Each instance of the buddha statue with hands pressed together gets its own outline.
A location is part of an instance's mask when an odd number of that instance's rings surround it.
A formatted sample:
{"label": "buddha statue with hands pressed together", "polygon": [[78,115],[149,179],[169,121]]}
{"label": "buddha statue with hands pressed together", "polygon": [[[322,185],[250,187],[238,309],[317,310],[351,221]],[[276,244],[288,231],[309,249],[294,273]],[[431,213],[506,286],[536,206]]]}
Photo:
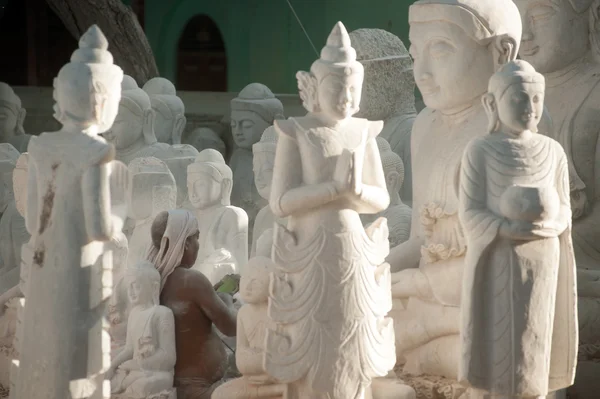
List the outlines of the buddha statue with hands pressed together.
{"label": "buddha statue with hands pressed together", "polygon": [[133,399],[160,398],[158,397],[174,398],[173,382],[176,359],[175,324],[173,313],[169,308],[159,304],[159,300],[161,285],[161,276],[152,263],[144,260],[137,264],[126,269],[125,281],[131,308],[128,319],[126,340],[125,347],[113,360],[106,376],[111,380],[111,390],[114,398]]}
{"label": "buddha statue with hands pressed together", "polygon": [[392,268],[392,292],[395,307],[391,313],[394,319],[398,363],[404,365],[403,370],[410,374],[427,374],[457,379],[459,359],[459,318],[463,267],[467,248],[463,230],[458,217],[458,178],[461,159],[465,148],[472,139],[485,134],[488,122],[480,97],[486,93],[489,79],[501,65],[516,58],[521,38],[521,26],[519,12],[511,0],[418,0],[409,8],[410,38],[410,52],[414,60],[414,76],[426,106],[414,122],[411,140],[413,182],[420,182],[413,185],[413,216],[410,239],[391,250],[388,260]]}

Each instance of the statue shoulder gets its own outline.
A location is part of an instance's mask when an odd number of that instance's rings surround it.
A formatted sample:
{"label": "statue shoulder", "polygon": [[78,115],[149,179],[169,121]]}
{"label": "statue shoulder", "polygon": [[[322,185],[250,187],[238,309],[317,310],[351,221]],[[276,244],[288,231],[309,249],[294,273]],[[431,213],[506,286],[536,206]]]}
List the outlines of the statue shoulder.
{"label": "statue shoulder", "polygon": [[296,131],[298,122],[296,122],[291,118],[290,118],[286,120],[275,120],[273,126],[279,136],[285,136],[291,139],[296,140]]}
{"label": "statue shoulder", "polygon": [[248,224],[248,216],[246,212],[241,208],[233,206],[227,206],[224,213],[223,218],[232,221],[236,221],[239,226],[245,221],[246,229]]}

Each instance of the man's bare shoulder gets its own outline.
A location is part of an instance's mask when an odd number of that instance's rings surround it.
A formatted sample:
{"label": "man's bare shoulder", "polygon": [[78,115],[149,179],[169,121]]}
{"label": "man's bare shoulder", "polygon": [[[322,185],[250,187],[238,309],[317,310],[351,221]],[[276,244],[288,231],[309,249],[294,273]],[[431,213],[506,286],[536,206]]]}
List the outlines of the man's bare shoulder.
{"label": "man's bare shoulder", "polygon": [[171,275],[170,277],[174,277],[179,284],[178,285],[185,289],[191,288],[189,289],[206,289],[208,288],[213,289],[212,285],[208,279],[204,274],[197,270],[191,269],[187,269],[183,267],[178,267]]}

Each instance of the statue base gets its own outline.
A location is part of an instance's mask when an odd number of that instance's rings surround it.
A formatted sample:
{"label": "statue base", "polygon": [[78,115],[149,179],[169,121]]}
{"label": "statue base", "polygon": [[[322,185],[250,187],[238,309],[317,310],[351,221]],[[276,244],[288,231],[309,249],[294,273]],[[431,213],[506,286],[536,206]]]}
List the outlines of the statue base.
{"label": "statue base", "polygon": [[416,393],[416,399],[466,399],[467,397],[466,393],[467,388],[454,380],[438,376],[424,375],[417,376],[404,373],[401,372],[402,367],[400,366],[395,370],[398,377],[400,379],[407,385],[414,389]]}

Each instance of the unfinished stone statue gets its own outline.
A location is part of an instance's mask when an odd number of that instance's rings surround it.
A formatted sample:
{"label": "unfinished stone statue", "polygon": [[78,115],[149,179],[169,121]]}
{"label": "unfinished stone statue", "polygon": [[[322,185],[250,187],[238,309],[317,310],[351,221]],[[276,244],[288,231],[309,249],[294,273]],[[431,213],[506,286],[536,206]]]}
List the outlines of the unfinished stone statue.
{"label": "unfinished stone statue", "polygon": [[206,149],[212,148],[220,152],[225,158],[227,149],[225,143],[219,134],[214,129],[206,127],[202,127],[195,129],[186,135],[183,140],[184,143],[191,145],[200,152]]}
{"label": "unfinished stone statue", "polygon": [[185,108],[183,101],[176,95],[176,91],[174,85],[167,79],[161,77],[157,77],[150,80],[143,86],[143,90],[147,93],[150,99],[155,118],[154,124],[156,137],[159,142],[170,144],[181,144],[182,135],[186,125]]}
{"label": "unfinished stone statue", "polygon": [[409,9],[411,52],[413,57],[415,80],[427,107],[420,113],[415,121],[411,137],[413,154],[420,154],[412,158],[413,188],[413,216],[410,239],[394,248],[387,259],[395,272],[392,276],[394,308],[391,314],[394,319],[397,355],[404,372],[415,375],[424,374],[447,377],[456,381],[459,361],[459,311],[466,244],[464,233],[458,218],[458,181],[460,162],[466,145],[474,138],[485,134],[488,121],[480,99],[486,92],[489,79],[501,65],[516,58],[521,37],[520,17],[516,7],[511,0],[418,0]]}
{"label": "unfinished stone statue", "polygon": [[[14,270],[20,265],[21,255],[21,246],[30,239],[26,229],[24,217],[19,212],[16,205],[13,184],[13,173],[16,167],[16,163],[20,155],[16,149],[10,144],[1,142],[0,147],[0,229],[0,280],[12,280],[7,278],[5,274]],[[0,281],[0,295],[4,292],[4,285],[5,281]],[[14,273],[16,278],[19,273]]]}
{"label": "unfinished stone statue", "polygon": [[134,159],[129,165],[129,171],[130,181],[128,187],[128,213],[130,218],[136,221],[135,227],[129,241],[129,247],[127,265],[132,266],[145,258],[149,247],[151,243],[149,239],[152,223],[157,214],[176,208],[177,189],[175,180],[170,170],[164,162],[154,157]]}
{"label": "unfinished stone statue", "polygon": [[26,134],[23,127],[26,114],[26,111],[23,107],[20,99],[9,85],[0,81],[0,143],[9,143],[15,147],[18,152],[26,152],[31,135]]}
{"label": "unfinished stone statue", "polygon": [[[152,247],[148,254],[148,258],[161,274],[161,303],[171,309],[175,317],[177,361],[175,368],[174,385],[177,389],[177,399],[209,399],[212,392],[221,383],[227,369],[228,359],[223,343],[217,334],[216,328],[228,337],[236,336],[236,312],[217,295],[209,281],[202,273],[192,269],[197,257],[199,246],[199,237],[198,222],[191,212],[181,209],[161,213],[157,216],[152,227]],[[223,297],[232,300],[228,294]]]}
{"label": "unfinished stone statue", "polygon": [[600,130],[600,94],[598,90],[600,82],[600,20],[598,12],[598,2],[593,0],[546,0],[537,2],[526,0],[515,1],[521,13],[524,31],[519,55],[545,76],[546,82],[545,104],[553,123],[553,129],[546,134],[561,143],[569,160],[570,193],[573,216],[572,235],[578,270],[578,299],[581,352],[597,352],[600,339],[600,254],[600,178],[596,165],[600,164],[600,152],[597,146]]}
{"label": "unfinished stone statue", "polygon": [[[110,351],[108,332],[101,321],[106,301],[111,294],[111,257],[105,257],[103,241],[108,241],[113,233],[109,185],[110,163],[114,157],[114,147],[97,135],[109,129],[117,114],[123,73],[113,62],[106,39],[98,27],[94,24],[81,38],[70,62],[63,67],[54,81],[55,117],[62,125],[61,130],[31,138],[28,148],[29,158],[29,176],[26,223],[33,240],[34,254],[28,280],[27,303],[24,314],[23,342],[20,347],[20,367],[15,394],[15,398],[103,398],[103,372],[109,367]],[[44,339],[40,339],[40,331],[44,331]]]}
{"label": "unfinished stone statue", "polygon": [[270,291],[269,316],[277,328],[267,329],[265,364],[266,373],[289,386],[289,398],[327,397],[335,399],[363,397],[374,377],[385,376],[395,363],[394,340],[392,320],[385,317],[391,306],[389,265],[383,262],[389,250],[386,219],[379,218],[365,232],[358,213],[379,213],[390,204],[375,138],[384,124],[352,117],[360,105],[363,71],[344,25],[339,21],[330,34],[318,60],[313,63],[310,72],[297,72],[300,95],[308,112],[307,116],[274,122],[278,138],[270,201],[273,212],[279,218],[289,217],[288,228],[275,223],[273,257],[276,267]]}
{"label": "unfinished stone statue", "polygon": [[134,80],[129,77],[123,80],[123,90],[117,118],[111,129],[103,134],[107,141],[113,143],[116,149],[116,158],[128,165],[134,158],[150,157],[152,156],[163,160],[180,155],[182,151],[187,155],[193,156],[197,155],[197,151],[189,145],[184,145],[176,151],[169,144],[158,142],[155,134],[156,124],[155,112],[153,111],[151,99],[145,91],[138,87]]}
{"label": "unfinished stone statue", "polygon": [[175,399],[176,395],[173,387],[174,369],[176,362],[175,322],[173,312],[167,307],[159,305],[159,300],[161,284],[161,276],[152,263],[144,261],[127,268],[126,275],[127,294],[132,306],[127,325],[127,335],[125,348],[113,360],[106,376],[111,379],[111,390],[113,399]]}
{"label": "unfinished stone statue", "polygon": [[[255,185],[260,196],[267,201],[269,200],[273,175],[274,162],[277,143],[277,133],[274,127],[270,125],[264,132],[259,142],[253,145],[253,170],[255,178]],[[275,217],[268,203],[257,214],[253,227],[251,256],[255,256],[258,242],[264,232],[269,229],[269,233],[272,237],[273,224],[276,222],[286,225],[285,219],[279,219]]]}
{"label": "unfinished stone statue", "polygon": [[128,252],[128,241],[124,233],[120,231],[114,233],[112,238],[107,245],[107,249],[112,251],[113,267],[113,278],[112,295],[109,301],[106,314],[110,327],[109,331],[111,340],[111,359],[122,350],[125,345],[126,341],[127,321],[130,309],[130,304],[127,295],[127,287],[125,279],[125,272],[127,268]]}
{"label": "unfinished stone statue", "polygon": [[266,128],[272,125],[274,120],[283,119],[283,106],[280,100],[276,98],[269,88],[259,83],[252,83],[245,87],[231,102],[231,126],[232,134],[236,147],[229,162],[233,172],[234,180],[232,195],[232,204],[245,210],[248,215],[250,228],[252,227],[259,210],[266,205],[267,201],[262,198],[257,191],[253,169],[252,152],[252,146],[259,141]]}
{"label": "unfinished stone statue", "polygon": [[240,285],[240,296],[245,303],[238,313],[237,328],[236,363],[242,377],[227,382],[216,389],[211,398],[216,399],[247,399],[264,398],[271,399],[282,398],[287,389],[287,385],[278,383],[266,373],[263,364],[265,349],[265,338],[267,327],[271,322],[267,314],[270,274],[274,269],[272,262],[269,257],[260,257],[250,258],[246,272],[241,276]]}
{"label": "unfinished stone statue", "polygon": [[405,184],[401,186],[400,196],[409,206],[412,202],[411,144],[410,139],[413,123],[417,115],[415,107],[413,63],[404,43],[396,35],[381,29],[360,29],[350,32],[350,37],[357,54],[357,59],[363,65],[365,73],[360,110],[356,115],[373,121],[384,120],[384,127],[379,136],[389,142],[393,151],[401,157],[405,167]]}
{"label": "unfinished stone statue", "polygon": [[482,394],[514,398],[538,398],[573,384],[578,350],[577,333],[576,275],[575,259],[570,235],[571,215],[567,158],[560,144],[552,139],[537,133],[537,126],[543,112],[544,92],[544,77],[525,61],[517,60],[505,65],[491,77],[487,94],[482,98],[489,120],[489,135],[473,140],[466,148],[461,165],[459,200],[459,216],[464,228],[468,248],[465,263],[461,328],[462,357],[459,379],[467,382]]}
{"label": "unfinished stone statue", "polygon": [[412,217],[412,212],[411,208],[403,203],[400,197],[401,188],[403,184],[404,174],[404,166],[401,158],[395,153],[392,150],[389,143],[384,139],[378,136],[376,139],[381,159],[387,187],[390,198],[390,205],[383,211],[375,215],[361,215],[364,224],[372,223],[378,217],[386,217],[388,225],[390,248],[393,248],[409,239],[410,233]]}
{"label": "unfinished stone statue", "polygon": [[[233,181],[231,168],[226,164],[222,156],[217,150],[207,149],[201,152],[194,163],[190,164],[188,168],[188,190],[191,204],[195,209],[195,214],[198,220],[203,222],[199,225],[200,235],[200,247],[195,268],[203,272],[212,284],[216,283],[227,274],[233,273],[242,274],[248,260],[248,218],[243,209],[230,205],[230,199]],[[223,250],[231,255],[223,257]]]}

